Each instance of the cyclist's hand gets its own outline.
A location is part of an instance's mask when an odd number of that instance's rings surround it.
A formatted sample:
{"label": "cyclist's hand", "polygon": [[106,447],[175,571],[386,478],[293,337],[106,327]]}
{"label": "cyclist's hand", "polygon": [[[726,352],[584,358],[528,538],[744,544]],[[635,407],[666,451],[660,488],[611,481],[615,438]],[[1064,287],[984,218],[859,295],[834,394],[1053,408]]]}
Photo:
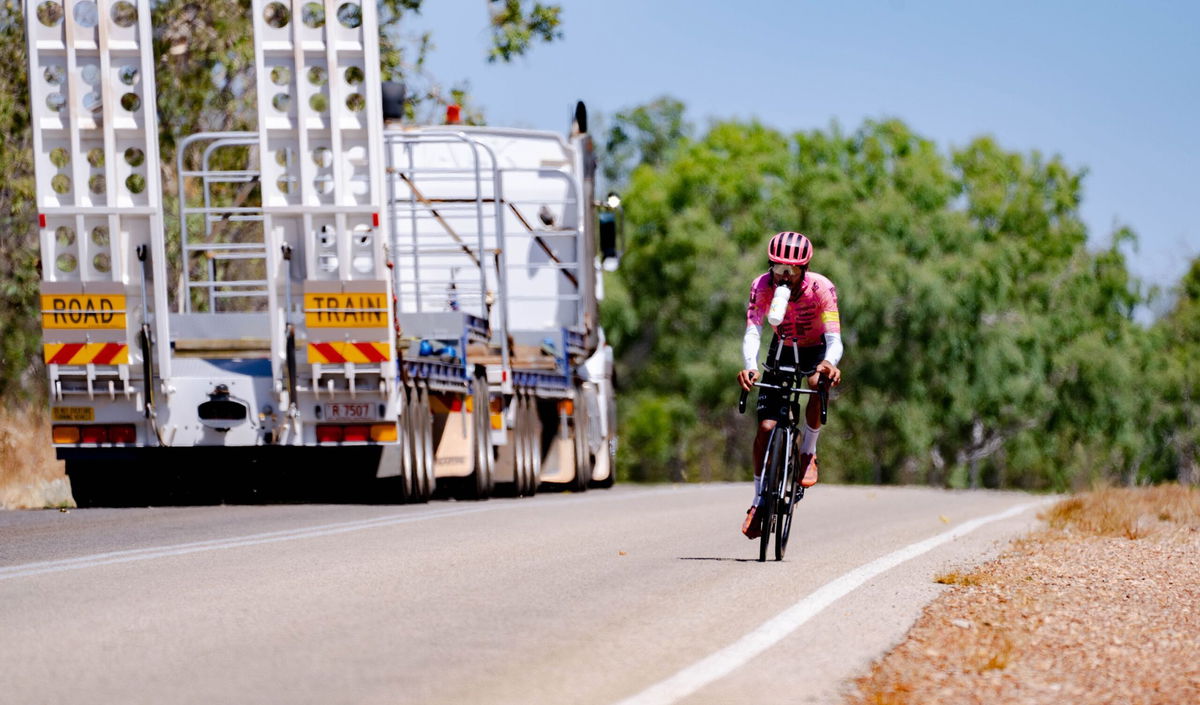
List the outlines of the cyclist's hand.
{"label": "cyclist's hand", "polygon": [[739,384],[743,390],[748,391],[752,389],[753,383],[757,380],[758,376],[757,370],[746,369],[739,372],[737,377]]}
{"label": "cyclist's hand", "polygon": [[816,369],[817,373],[822,373],[829,377],[831,381],[831,386],[836,386],[840,383],[841,375],[840,370],[828,360],[823,360],[818,365]]}

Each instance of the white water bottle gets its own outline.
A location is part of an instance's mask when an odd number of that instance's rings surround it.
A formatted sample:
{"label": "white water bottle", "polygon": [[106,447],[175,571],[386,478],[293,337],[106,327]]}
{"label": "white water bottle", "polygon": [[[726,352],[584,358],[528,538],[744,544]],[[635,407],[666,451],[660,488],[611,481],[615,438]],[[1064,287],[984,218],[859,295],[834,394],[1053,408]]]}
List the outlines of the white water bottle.
{"label": "white water bottle", "polygon": [[781,285],[776,288],[772,302],[770,306],[767,318],[770,325],[774,326],[778,326],[783,320],[791,293],[789,286]]}

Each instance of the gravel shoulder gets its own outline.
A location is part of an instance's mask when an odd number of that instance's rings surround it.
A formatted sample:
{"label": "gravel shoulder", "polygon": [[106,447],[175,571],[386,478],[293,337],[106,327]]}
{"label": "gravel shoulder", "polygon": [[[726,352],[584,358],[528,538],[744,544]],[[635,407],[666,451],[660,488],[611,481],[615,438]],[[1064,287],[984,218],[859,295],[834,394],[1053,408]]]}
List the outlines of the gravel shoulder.
{"label": "gravel shoulder", "polygon": [[847,705],[886,705],[956,703],[1018,703],[1175,704],[1200,702],[1200,548],[1200,491],[1177,487],[1145,490],[1106,490],[1061,502],[1043,514],[1050,526],[1016,542],[1010,550],[975,571],[942,573],[937,580],[953,586],[925,610],[905,639],[851,686]]}

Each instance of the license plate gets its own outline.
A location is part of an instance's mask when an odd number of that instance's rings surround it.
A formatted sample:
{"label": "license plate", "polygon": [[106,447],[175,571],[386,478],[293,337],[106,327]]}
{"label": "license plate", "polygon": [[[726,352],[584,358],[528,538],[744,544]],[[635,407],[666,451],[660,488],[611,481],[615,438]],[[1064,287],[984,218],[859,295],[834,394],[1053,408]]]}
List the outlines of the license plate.
{"label": "license plate", "polygon": [[91,407],[52,407],[51,412],[53,421],[82,422],[89,422],[94,421],[94,409]]}
{"label": "license plate", "polygon": [[336,402],[332,403],[323,403],[322,408],[322,421],[359,420],[374,420],[378,418],[378,404],[370,402],[357,402],[351,403]]}

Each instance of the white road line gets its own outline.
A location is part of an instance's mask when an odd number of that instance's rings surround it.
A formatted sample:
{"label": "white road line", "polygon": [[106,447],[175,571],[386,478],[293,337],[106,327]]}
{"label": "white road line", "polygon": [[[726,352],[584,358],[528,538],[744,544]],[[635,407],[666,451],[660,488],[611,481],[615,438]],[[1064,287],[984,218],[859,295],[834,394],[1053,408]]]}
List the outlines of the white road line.
{"label": "white road line", "polygon": [[971,520],[935,536],[902,548],[857,568],[826,584],[730,645],[634,695],[620,701],[614,705],[670,705],[729,674],[780,641],[831,604],[885,571],[988,524],[1015,516],[1047,500],[1021,504],[999,513]]}
{"label": "white road line", "polygon": [[[593,495],[572,497],[555,500],[553,505],[532,502],[528,500],[480,505],[459,509],[436,510],[416,515],[395,515],[224,538],[87,555],[64,559],[0,567],[0,581],[22,577],[203,552],[334,535],[367,529],[391,526],[445,517],[500,510],[539,507],[544,508],[587,501],[599,502],[608,500],[637,499],[666,491],[680,491],[675,487],[664,487],[634,494],[622,492],[598,497]],[[703,485],[696,485],[694,489],[708,489]]]}
{"label": "white road line", "polygon": [[25,564],[0,568],[0,580],[165,557],[263,544],[326,536],[372,528],[396,525],[429,519],[487,511],[493,507],[482,506],[457,510],[442,511],[412,516],[395,516],[339,523],[220,539],[112,552],[59,560]]}

